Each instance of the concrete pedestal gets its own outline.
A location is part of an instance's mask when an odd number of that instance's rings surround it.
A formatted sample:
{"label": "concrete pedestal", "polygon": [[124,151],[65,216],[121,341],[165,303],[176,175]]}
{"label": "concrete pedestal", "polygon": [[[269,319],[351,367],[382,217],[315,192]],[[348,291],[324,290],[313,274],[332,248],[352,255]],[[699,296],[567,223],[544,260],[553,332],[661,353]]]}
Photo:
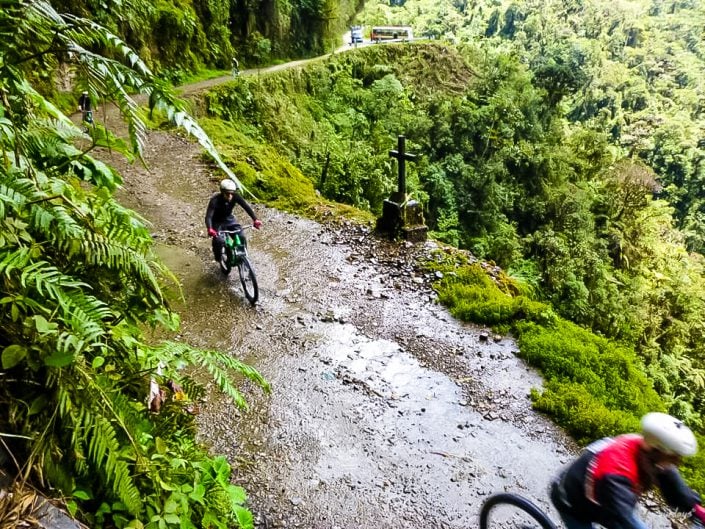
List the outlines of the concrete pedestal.
{"label": "concrete pedestal", "polygon": [[411,242],[422,242],[426,240],[428,228],[424,224],[422,208],[420,204],[414,200],[406,201],[399,200],[400,198],[396,193],[389,198],[391,199],[384,201],[382,215],[377,221],[377,230],[386,234],[395,239],[400,237]]}

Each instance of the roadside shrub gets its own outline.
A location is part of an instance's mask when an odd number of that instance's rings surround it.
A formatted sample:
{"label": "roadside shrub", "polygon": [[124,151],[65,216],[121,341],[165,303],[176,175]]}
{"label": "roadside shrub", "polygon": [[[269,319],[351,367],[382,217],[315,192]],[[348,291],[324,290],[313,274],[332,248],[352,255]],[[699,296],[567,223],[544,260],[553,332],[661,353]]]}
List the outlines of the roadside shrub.
{"label": "roadside shrub", "polygon": [[[549,306],[532,300],[525,296],[513,296],[508,291],[518,289],[509,287],[512,282],[510,278],[504,276],[495,282],[481,266],[476,263],[451,270],[437,285],[440,302],[447,306],[453,315],[462,320],[492,325],[507,324],[526,319],[534,321],[550,322],[554,318],[553,313]],[[505,290],[500,288],[501,284]]]}
{"label": "roadside shrub", "polygon": [[583,386],[574,382],[562,382],[553,380],[547,383],[543,392],[533,389],[531,395],[535,408],[550,415],[560,424],[579,442],[584,444],[603,437],[622,433],[638,431],[639,427],[639,418],[625,411],[610,409]]}
{"label": "roadside shrub", "polygon": [[[519,335],[520,356],[532,365],[538,367],[548,381],[564,384],[578,384],[602,406],[638,417],[650,411],[663,411],[665,406],[644,373],[633,351],[592,333],[564,320],[558,320],[550,327],[543,327],[529,322],[518,325]],[[614,421],[607,421],[608,427]]]}

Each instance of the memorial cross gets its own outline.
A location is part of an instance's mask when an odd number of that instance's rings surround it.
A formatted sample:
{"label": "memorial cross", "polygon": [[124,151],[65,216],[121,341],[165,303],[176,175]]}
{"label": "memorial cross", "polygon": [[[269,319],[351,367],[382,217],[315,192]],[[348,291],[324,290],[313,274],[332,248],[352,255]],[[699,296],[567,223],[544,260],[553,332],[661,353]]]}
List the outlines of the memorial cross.
{"label": "memorial cross", "polygon": [[417,155],[408,153],[405,150],[405,135],[398,135],[398,145],[396,150],[389,150],[389,156],[398,159],[398,196],[400,203],[404,202],[406,199],[406,160],[413,161],[417,158]]}

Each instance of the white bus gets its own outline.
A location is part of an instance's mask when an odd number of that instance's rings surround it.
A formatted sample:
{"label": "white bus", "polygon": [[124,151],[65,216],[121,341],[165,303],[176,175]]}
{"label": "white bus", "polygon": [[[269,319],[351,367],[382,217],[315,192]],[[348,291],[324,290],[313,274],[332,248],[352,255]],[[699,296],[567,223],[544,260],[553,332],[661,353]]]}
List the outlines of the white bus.
{"label": "white bus", "polygon": [[374,42],[379,42],[385,40],[401,40],[406,41],[413,40],[413,35],[412,28],[408,26],[376,26],[371,29],[370,40]]}

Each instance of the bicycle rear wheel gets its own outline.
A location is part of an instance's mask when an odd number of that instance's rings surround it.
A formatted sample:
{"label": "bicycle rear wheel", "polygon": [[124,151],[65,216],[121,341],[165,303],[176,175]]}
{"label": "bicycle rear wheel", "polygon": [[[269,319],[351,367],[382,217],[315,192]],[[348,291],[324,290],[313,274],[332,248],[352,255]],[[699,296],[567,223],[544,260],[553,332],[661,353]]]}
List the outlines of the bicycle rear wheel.
{"label": "bicycle rear wheel", "polygon": [[245,295],[249,302],[253,305],[258,301],[258,285],[255,273],[247,257],[242,256],[238,265],[238,270],[241,282]]}
{"label": "bicycle rear wheel", "polygon": [[516,494],[508,493],[498,493],[487,498],[480,509],[480,529],[518,528],[525,529],[533,528],[556,529],[555,525],[541,509],[528,499]]}

